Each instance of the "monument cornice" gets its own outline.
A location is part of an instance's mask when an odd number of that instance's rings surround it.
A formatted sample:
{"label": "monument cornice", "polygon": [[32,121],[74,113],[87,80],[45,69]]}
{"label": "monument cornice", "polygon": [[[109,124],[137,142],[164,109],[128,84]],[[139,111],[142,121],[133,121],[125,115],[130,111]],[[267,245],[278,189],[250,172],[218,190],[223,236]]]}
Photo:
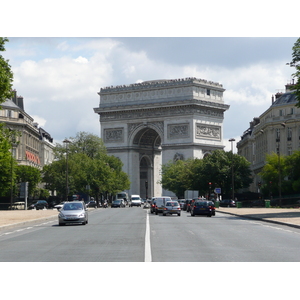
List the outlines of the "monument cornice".
{"label": "monument cornice", "polygon": [[223,112],[229,108],[225,105],[219,106],[208,106],[191,104],[191,105],[164,106],[138,109],[136,108],[120,109],[120,108],[112,110],[112,109],[105,111],[99,109],[94,111],[99,114],[102,122],[113,120],[143,119],[151,117],[152,118],[160,118],[164,117],[190,115],[196,114],[216,118],[223,118]]}
{"label": "monument cornice", "polygon": [[106,87],[100,89],[99,95],[116,93],[125,92],[129,92],[147,90],[151,89],[151,90],[155,89],[179,87],[188,86],[192,86],[211,87],[219,90],[223,92],[225,90],[221,84],[216,82],[206,80],[193,77],[186,78],[165,80],[158,80],[144,81],[140,83],[136,83],[127,85],[121,85]]}
{"label": "monument cornice", "polygon": [[117,104],[115,103],[108,106],[101,106],[97,108],[94,108],[94,111],[99,114],[104,113],[107,111],[111,112],[114,111],[134,110],[147,109],[154,109],[158,107],[162,108],[164,107],[171,108],[169,107],[188,106],[201,106],[206,107],[223,110],[224,111],[229,109],[229,105],[223,103],[204,100],[198,99],[187,99],[186,100],[164,101],[160,102],[158,101],[154,103],[153,102],[149,103],[141,103],[143,102],[135,103],[127,103]]}

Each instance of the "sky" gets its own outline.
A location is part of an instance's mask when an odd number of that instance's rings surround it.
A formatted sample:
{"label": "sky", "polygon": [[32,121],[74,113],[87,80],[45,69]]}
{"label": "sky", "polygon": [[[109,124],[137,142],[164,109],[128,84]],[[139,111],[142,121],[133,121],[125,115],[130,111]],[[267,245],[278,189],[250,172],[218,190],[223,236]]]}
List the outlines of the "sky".
{"label": "sky", "polygon": [[221,83],[225,89],[223,101],[231,106],[224,116],[223,139],[227,151],[231,150],[231,144],[228,140],[233,138],[237,141],[232,145],[236,153],[235,146],[253,118],[257,117],[270,107],[272,95],[285,89],[285,84],[291,81],[293,69],[285,64],[291,60],[292,48],[298,37],[8,37],[10,41],[6,45],[6,51],[3,56],[8,59],[14,74],[13,88],[17,90],[18,95],[24,97],[25,111],[54,138],[54,142],[62,142],[65,138],[74,137],[78,132],[83,131],[100,135],[99,117],[92,108],[98,107],[100,99],[98,93],[101,87],[129,84],[149,80],[194,77]]}

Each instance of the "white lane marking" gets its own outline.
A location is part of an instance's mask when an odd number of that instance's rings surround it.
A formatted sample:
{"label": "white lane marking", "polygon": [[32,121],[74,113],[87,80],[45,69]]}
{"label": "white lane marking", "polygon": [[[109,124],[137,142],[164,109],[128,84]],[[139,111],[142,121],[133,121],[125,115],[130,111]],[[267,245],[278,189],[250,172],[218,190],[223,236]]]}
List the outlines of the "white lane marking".
{"label": "white lane marking", "polygon": [[146,211],[146,225],[145,242],[145,262],[151,262],[152,260],[151,250],[150,237],[150,226],[149,217],[149,213],[150,212]]}

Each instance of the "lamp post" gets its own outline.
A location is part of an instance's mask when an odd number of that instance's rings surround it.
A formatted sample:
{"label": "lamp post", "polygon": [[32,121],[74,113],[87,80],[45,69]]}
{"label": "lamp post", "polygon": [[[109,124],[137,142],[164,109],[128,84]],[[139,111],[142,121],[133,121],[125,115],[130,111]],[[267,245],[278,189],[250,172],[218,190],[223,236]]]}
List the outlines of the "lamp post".
{"label": "lamp post", "polygon": [[68,144],[71,143],[68,139],[66,139],[62,142],[66,144],[66,199],[65,197],[66,201],[68,201],[69,186],[68,179]]}
{"label": "lamp post", "polygon": [[146,201],[148,198],[148,181],[145,181],[146,197]]}
{"label": "lamp post", "polygon": [[232,163],[231,167],[232,175],[231,173],[232,177],[232,200],[234,200],[234,173],[233,158],[233,143],[235,140],[236,139],[233,138],[229,139],[229,142],[231,142],[231,146],[232,158]]}
{"label": "lamp post", "polygon": [[[279,204],[281,207],[282,203],[282,184],[281,171],[281,167],[280,150],[280,132],[278,136],[276,142],[277,140],[278,150],[278,181],[279,197]],[[285,128],[286,124],[284,123],[279,124],[284,128]]]}

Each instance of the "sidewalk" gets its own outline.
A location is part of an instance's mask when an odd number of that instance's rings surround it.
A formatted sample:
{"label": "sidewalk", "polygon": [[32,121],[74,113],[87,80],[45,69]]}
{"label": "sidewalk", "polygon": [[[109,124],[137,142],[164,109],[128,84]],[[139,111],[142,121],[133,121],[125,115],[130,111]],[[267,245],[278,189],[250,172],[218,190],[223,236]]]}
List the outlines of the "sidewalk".
{"label": "sidewalk", "polygon": [[300,208],[287,208],[289,209],[281,208],[235,208],[221,207],[216,209],[216,213],[220,212],[228,214],[235,215],[252,219],[260,220],[264,221],[278,224],[282,224],[298,228],[300,228]]}
{"label": "sidewalk", "polygon": [[58,213],[57,209],[50,209],[46,210],[6,210],[0,211],[0,230],[4,229],[18,225],[25,224],[25,223],[40,220],[45,220],[57,218],[58,214]]}

